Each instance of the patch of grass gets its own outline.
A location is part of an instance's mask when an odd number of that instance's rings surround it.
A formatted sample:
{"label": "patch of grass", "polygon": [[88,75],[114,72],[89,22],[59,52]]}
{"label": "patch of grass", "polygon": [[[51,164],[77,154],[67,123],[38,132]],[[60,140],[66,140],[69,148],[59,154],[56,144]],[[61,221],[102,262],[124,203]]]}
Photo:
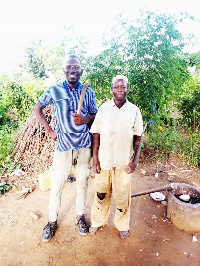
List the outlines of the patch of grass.
{"label": "patch of grass", "polygon": [[[185,158],[190,164],[191,165],[195,167],[200,167],[200,135],[198,130],[197,129],[193,130],[191,128],[187,128],[183,136],[183,140],[181,144],[181,156],[182,154]],[[185,134],[187,134],[187,137],[185,137]]]}
{"label": "patch of grass", "polygon": [[189,164],[194,167],[200,167],[200,152],[199,148],[200,144],[200,137],[199,132],[196,127],[196,129],[188,128],[187,126],[183,127],[183,126],[178,125],[176,126],[154,127],[151,133],[150,132],[146,142],[155,152],[155,157],[160,160],[164,160],[168,158],[170,154],[176,153],[182,155]]}
{"label": "patch of grass", "polygon": [[0,154],[0,173],[3,172],[9,172],[13,170],[17,167],[12,158],[11,155],[14,144],[19,132],[19,129],[15,129],[17,128],[13,125],[11,124],[6,124],[2,126],[0,130],[0,141],[1,145]]}

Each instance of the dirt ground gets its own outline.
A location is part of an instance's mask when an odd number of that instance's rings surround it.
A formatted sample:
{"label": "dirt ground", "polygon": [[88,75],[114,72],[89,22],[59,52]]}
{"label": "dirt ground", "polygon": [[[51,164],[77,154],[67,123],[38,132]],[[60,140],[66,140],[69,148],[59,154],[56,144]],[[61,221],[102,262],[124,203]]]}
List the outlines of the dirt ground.
{"label": "dirt ground", "polygon": [[[37,183],[34,192],[29,193],[26,197],[19,197],[20,193],[19,189],[13,189],[0,197],[0,266],[11,265],[57,265],[61,266],[68,265],[98,265],[103,266],[132,265],[136,266],[145,265],[165,265],[200,266],[200,232],[194,233],[185,232],[176,228],[166,217],[167,206],[154,201],[147,195],[132,198],[132,205],[130,229],[130,237],[124,240],[121,240],[113,223],[113,218],[115,210],[114,201],[113,203],[108,225],[99,230],[95,236],[88,235],[84,236],[79,235],[75,219],[75,205],[76,182],[66,182],[63,192],[62,199],[62,205],[58,221],[58,229],[53,239],[47,243],[43,243],[41,240],[42,229],[48,220],[48,209],[49,191],[41,192]],[[164,163],[150,164],[143,163],[138,166],[132,181],[132,192],[138,192],[168,184],[171,182],[184,182],[195,186],[200,187],[200,174],[198,170],[193,170],[176,158],[172,158]],[[87,200],[87,214],[86,218],[90,223],[90,212],[94,195],[94,177],[89,178],[89,188]],[[31,211],[39,215],[39,219],[34,220],[31,215]],[[194,236],[197,241],[194,241]]]}

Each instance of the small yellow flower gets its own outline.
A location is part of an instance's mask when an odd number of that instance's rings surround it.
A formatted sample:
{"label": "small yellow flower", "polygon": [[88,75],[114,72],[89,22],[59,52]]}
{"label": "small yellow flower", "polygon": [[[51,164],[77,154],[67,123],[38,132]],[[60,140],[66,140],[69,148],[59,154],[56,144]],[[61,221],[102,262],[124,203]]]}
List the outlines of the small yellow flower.
{"label": "small yellow flower", "polygon": [[164,129],[162,128],[163,127],[159,125],[157,128],[159,129],[157,130],[164,131]]}

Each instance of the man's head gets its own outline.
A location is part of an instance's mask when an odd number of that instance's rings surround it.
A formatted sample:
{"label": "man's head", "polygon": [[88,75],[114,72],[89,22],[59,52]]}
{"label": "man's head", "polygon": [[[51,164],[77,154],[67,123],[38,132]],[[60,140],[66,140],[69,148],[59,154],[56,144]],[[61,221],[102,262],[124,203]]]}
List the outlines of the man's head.
{"label": "man's head", "polygon": [[78,83],[83,72],[83,70],[81,66],[81,62],[79,58],[75,55],[70,55],[66,60],[65,64],[65,68],[63,70],[65,74],[67,82],[70,88],[71,87],[75,87]]}
{"label": "man's head", "polygon": [[128,80],[128,78],[123,75],[117,75],[117,76],[113,78],[112,83],[112,91],[114,96],[114,100],[121,101],[125,101],[127,93],[129,89]]}

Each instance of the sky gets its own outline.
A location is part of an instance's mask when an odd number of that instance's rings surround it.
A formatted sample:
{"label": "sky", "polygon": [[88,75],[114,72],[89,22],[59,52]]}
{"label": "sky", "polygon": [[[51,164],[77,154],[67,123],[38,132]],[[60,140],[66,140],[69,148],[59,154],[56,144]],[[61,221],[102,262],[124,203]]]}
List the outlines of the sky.
{"label": "sky", "polygon": [[[72,27],[71,33],[71,37],[85,36],[91,42],[91,50],[97,50],[101,41],[102,34],[106,32],[114,23],[114,18],[120,14],[127,19],[139,17],[139,10],[146,7],[150,10],[173,14],[177,14],[186,11],[200,20],[200,0],[194,0],[121,0],[78,0],[74,1],[62,0],[0,0],[0,72],[8,72],[16,68],[23,58],[25,47],[33,40],[37,40],[41,39],[45,44],[55,44],[59,39],[63,33],[64,28]],[[185,33],[194,33],[200,41],[200,23],[188,22],[179,29]],[[190,51],[194,52],[200,50],[200,42],[194,47],[189,47]]]}

